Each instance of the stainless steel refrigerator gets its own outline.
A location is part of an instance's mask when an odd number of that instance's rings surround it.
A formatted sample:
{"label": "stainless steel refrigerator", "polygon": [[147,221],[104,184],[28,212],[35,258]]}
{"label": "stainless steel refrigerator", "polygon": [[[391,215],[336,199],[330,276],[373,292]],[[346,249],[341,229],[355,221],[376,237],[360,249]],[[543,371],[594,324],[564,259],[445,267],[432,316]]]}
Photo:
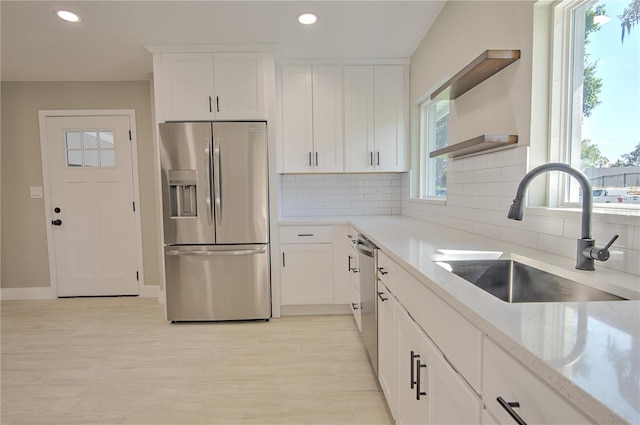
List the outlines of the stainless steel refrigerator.
{"label": "stainless steel refrigerator", "polygon": [[202,321],[267,319],[271,317],[267,146],[265,122],[189,122],[189,123],[160,123],[163,217],[165,252],[165,270],[167,319],[171,321]]}

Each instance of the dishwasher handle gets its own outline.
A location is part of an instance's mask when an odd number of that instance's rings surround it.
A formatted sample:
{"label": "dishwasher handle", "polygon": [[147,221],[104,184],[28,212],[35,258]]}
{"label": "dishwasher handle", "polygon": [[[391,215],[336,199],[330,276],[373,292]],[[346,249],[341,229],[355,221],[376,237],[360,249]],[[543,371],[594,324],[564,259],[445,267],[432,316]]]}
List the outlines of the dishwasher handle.
{"label": "dishwasher handle", "polygon": [[366,256],[374,258],[374,251],[376,248],[367,244],[362,242],[362,240],[358,240],[355,246],[355,249],[360,253]]}

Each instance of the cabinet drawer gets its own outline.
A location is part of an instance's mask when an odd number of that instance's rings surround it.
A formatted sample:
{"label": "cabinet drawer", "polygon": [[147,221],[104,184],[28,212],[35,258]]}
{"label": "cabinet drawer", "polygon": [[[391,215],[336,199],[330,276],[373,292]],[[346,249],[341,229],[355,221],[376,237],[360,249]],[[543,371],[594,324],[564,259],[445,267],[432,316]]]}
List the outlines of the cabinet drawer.
{"label": "cabinet drawer", "polygon": [[570,424],[589,424],[594,423],[554,390],[538,378],[523,365],[491,340],[486,337],[484,346],[483,365],[483,398],[487,408],[491,414],[501,425],[517,423],[496,399],[500,397],[507,402],[518,402],[521,407],[512,409],[527,423]]}
{"label": "cabinet drawer", "polygon": [[392,260],[383,252],[379,250],[378,255],[378,277],[393,294],[396,290],[396,263]]}
{"label": "cabinet drawer", "polygon": [[323,243],[332,243],[333,234],[332,230],[332,226],[282,226],[280,229],[280,243],[284,244]]}
{"label": "cabinet drawer", "polygon": [[396,295],[400,304],[404,305],[408,312],[444,353],[450,362],[475,390],[480,393],[481,385],[482,333],[459,313],[400,266],[396,268]]}

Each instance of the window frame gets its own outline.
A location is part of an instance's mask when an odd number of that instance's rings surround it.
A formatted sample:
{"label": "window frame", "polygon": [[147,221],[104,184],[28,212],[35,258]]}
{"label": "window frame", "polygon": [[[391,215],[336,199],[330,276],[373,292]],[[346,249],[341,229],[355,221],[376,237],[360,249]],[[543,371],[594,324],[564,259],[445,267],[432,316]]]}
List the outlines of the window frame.
{"label": "window frame", "polygon": [[417,104],[419,117],[418,146],[418,159],[417,175],[413,176],[412,183],[414,189],[412,192],[412,199],[416,200],[439,203],[446,203],[446,193],[443,195],[432,194],[436,192],[435,185],[436,178],[434,169],[435,159],[429,157],[430,152],[437,149],[430,144],[432,140],[429,136],[430,127],[435,125],[433,114],[429,113],[430,109],[439,103],[445,101],[439,98],[432,100],[428,97]]}
{"label": "window frame", "polygon": [[[574,37],[577,33],[584,34],[584,19],[580,19],[589,8],[598,2],[598,0],[559,0],[551,4],[551,40],[549,98],[549,141],[547,146],[549,162],[559,162],[568,163],[577,168],[580,161],[580,149],[582,137],[582,90],[575,90],[583,85],[585,43],[583,37]],[[548,177],[547,190],[547,205],[551,208],[578,208],[580,204],[580,187],[576,180],[560,173],[550,173]],[[635,204],[617,205],[594,204],[594,207],[610,210],[618,210],[639,211]],[[583,13],[578,16],[576,12]]]}

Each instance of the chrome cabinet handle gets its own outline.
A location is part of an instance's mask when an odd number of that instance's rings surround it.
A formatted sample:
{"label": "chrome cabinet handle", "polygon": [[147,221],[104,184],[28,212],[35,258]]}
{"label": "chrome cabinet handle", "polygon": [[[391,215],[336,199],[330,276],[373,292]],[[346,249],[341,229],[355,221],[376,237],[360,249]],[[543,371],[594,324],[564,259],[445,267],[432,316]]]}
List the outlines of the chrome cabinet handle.
{"label": "chrome cabinet handle", "polygon": [[388,300],[388,298],[383,297],[384,293],[385,292],[377,292],[378,296],[382,303],[383,302]]}
{"label": "chrome cabinet handle", "polygon": [[425,392],[421,391],[420,386],[420,380],[421,382],[420,374],[421,368],[426,368],[427,366],[426,364],[422,364],[420,360],[418,360],[420,359],[416,360],[416,400],[420,401],[420,396],[425,396],[428,394]]}
{"label": "chrome cabinet handle", "polygon": [[497,399],[498,402],[516,422],[520,425],[527,425],[525,421],[512,409],[521,407],[520,406],[519,402],[508,402],[504,400],[500,395]]}

